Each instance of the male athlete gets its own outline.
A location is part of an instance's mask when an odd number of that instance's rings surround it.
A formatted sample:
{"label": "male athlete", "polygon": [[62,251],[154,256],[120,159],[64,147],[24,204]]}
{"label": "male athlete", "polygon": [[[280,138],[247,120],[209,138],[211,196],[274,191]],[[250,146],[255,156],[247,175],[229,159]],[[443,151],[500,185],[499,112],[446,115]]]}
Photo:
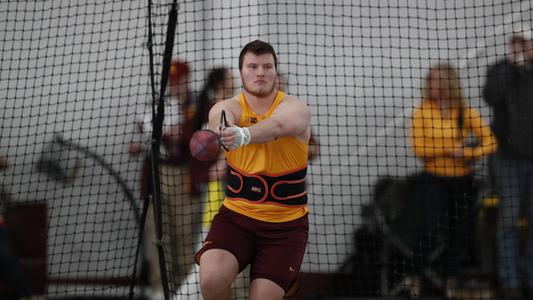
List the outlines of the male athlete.
{"label": "male athlete", "polygon": [[[308,238],[307,197],[305,181],[308,157],[308,143],[310,136],[310,110],[304,102],[292,96],[287,95],[276,88],[277,72],[277,57],[271,45],[262,41],[256,40],[246,45],[240,53],[239,66],[243,89],[239,95],[216,104],[209,113],[209,129],[220,133],[220,141],[227,150],[228,175],[225,200],[213,221],[211,229],[202,247],[196,255],[196,260],[200,265],[200,279],[202,294],[205,300],[229,299],[231,285],[235,277],[250,263],[251,281],[249,293],[250,299],[277,300],[294,293],[297,288],[296,280],[302,261]],[[227,122],[221,122],[223,114]]]}

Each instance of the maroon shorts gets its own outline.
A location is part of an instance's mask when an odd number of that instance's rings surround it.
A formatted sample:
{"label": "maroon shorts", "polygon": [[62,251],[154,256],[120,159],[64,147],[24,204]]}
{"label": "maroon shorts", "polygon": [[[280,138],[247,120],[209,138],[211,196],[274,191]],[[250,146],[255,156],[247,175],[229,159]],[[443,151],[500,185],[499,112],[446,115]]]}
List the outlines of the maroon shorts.
{"label": "maroon shorts", "polygon": [[239,272],[243,270],[247,265],[251,263],[250,276],[251,280],[258,278],[263,278],[271,280],[283,288],[287,293],[296,279],[303,259],[308,237],[308,220],[307,215],[292,221],[275,223],[260,221],[234,212],[222,206],[214,219],[204,245],[197,253],[195,257],[197,263],[199,263],[201,254],[210,249],[225,249],[235,256],[239,264]]}

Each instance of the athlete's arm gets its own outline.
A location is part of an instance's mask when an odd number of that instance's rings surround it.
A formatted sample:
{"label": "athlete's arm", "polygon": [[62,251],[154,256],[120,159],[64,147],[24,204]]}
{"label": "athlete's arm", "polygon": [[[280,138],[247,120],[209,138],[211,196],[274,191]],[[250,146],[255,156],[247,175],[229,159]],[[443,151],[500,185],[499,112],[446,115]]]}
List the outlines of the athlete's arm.
{"label": "athlete's arm", "polygon": [[282,136],[300,137],[307,136],[307,132],[310,124],[310,111],[307,105],[303,102],[293,97],[288,97],[283,101],[282,101],[269,118],[266,119],[252,126],[248,127],[250,134],[250,143],[262,143],[270,141]]}
{"label": "athlete's arm", "polygon": [[293,97],[286,97],[278,106],[269,117],[252,126],[246,127],[235,126],[233,122],[228,120],[228,122],[231,126],[222,130],[220,141],[227,149],[231,150],[250,143],[262,143],[270,141],[282,136],[292,136],[306,142],[309,140],[310,132],[310,111],[306,104],[299,100]]}
{"label": "athlete's arm", "polygon": [[218,134],[220,133],[219,131],[221,116],[223,110],[225,112],[226,120],[227,124],[231,125],[236,123],[240,116],[240,108],[238,98],[233,97],[227,100],[220,101],[215,104],[211,109],[209,113],[208,128]]}

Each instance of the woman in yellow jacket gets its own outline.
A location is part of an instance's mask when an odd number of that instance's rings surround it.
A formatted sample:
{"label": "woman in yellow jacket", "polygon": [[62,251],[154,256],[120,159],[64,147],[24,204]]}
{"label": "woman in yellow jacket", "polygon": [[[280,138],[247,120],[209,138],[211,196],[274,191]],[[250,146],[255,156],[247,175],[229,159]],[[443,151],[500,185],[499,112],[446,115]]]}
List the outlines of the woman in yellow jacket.
{"label": "woman in yellow jacket", "polygon": [[[474,206],[476,191],[471,163],[496,150],[496,140],[490,128],[483,120],[477,110],[465,104],[457,71],[448,64],[438,64],[431,68],[426,78],[422,92],[423,99],[420,105],[414,109],[412,119],[411,140],[415,155],[423,161],[424,170],[417,178],[414,198],[422,215],[420,220],[424,226],[418,229],[418,248],[414,250],[422,265],[427,264],[428,256],[434,245],[445,241],[446,249],[442,262],[440,260],[441,275],[448,279],[446,292],[448,297],[453,297],[454,281],[460,266],[468,262],[468,253],[472,248],[467,245],[473,241],[471,236],[475,219]],[[468,141],[474,139],[475,143]]]}

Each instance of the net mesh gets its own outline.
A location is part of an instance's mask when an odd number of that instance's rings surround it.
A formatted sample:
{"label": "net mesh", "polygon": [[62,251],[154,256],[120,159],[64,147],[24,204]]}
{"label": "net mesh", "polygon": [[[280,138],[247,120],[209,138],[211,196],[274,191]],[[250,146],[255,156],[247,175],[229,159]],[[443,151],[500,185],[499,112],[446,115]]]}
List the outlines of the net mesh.
{"label": "net mesh", "polygon": [[[189,108],[173,105],[170,88],[159,98],[171,1],[22,1],[0,2],[1,72],[0,89],[1,127],[0,152],[10,164],[1,174],[7,213],[18,206],[46,203],[47,228],[34,228],[30,218],[24,228],[44,232],[47,240],[45,249],[36,250],[47,268],[28,276],[35,292],[53,297],[88,296],[163,295],[162,280],[172,299],[200,299],[198,272],[192,257],[208,231],[210,218],[218,208],[222,185],[192,174],[181,151],[186,143],[175,145],[166,130],[171,130],[172,120],[184,120],[194,115],[209,72],[218,66],[230,69],[239,93],[238,56],[242,47],[255,38],[270,42],[277,53],[284,91],[305,101],[312,111],[312,132],[320,152],[309,164],[307,183],[309,198],[309,240],[301,269],[299,297],[328,296],[364,296],[445,295],[453,292],[467,299],[492,299],[499,288],[519,288],[513,264],[497,264],[497,245],[510,250],[499,256],[499,262],[514,258],[516,239],[526,241],[527,218],[514,215],[496,221],[505,202],[496,186],[511,187],[510,180],[530,176],[504,175],[488,167],[493,148],[477,136],[485,134],[496,115],[483,96],[488,68],[508,53],[507,43],[516,23],[532,26],[530,1],[413,1],[407,2],[381,1],[178,1],[177,23],[172,57],[186,63],[190,69],[188,81]],[[420,114],[425,84],[430,68],[443,61],[456,69],[463,97],[464,121],[442,124],[426,116],[418,119],[440,128],[423,141],[422,152],[436,152],[447,135],[454,137],[460,125],[466,135],[462,141],[477,149],[465,172],[455,169],[451,173],[447,160],[429,162],[416,152],[411,134],[414,115]],[[165,103],[158,182],[149,174],[153,108]],[[232,299],[246,299],[249,282],[248,269],[233,284]],[[509,245],[496,238],[497,222],[519,230],[514,233],[500,229]],[[529,111],[523,105],[510,108],[527,125]],[[519,211],[518,193],[509,192],[515,211]],[[31,263],[23,257],[19,258],[24,271],[31,270]],[[161,190],[161,198],[149,196],[155,185]],[[154,200],[161,218],[146,204]],[[513,138],[528,133],[518,127]],[[533,279],[525,273],[524,288]],[[158,245],[165,261],[158,262]],[[503,75],[496,82],[501,83],[512,77]],[[435,176],[422,174],[423,167]],[[158,220],[162,230],[157,238]],[[525,180],[517,185],[530,186]]]}

